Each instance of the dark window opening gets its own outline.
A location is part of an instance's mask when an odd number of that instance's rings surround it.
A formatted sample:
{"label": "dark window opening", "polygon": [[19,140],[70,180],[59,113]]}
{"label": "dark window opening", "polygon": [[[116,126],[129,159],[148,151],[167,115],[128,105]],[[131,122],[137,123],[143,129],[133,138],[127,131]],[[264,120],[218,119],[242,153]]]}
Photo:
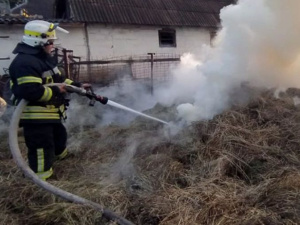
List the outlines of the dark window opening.
{"label": "dark window opening", "polygon": [[55,3],[55,10],[56,18],[63,19],[68,19],[69,15],[69,11],[67,5],[67,0],[56,0]]}
{"label": "dark window opening", "polygon": [[159,46],[162,47],[176,47],[176,31],[172,29],[161,29],[163,30],[159,30]]}

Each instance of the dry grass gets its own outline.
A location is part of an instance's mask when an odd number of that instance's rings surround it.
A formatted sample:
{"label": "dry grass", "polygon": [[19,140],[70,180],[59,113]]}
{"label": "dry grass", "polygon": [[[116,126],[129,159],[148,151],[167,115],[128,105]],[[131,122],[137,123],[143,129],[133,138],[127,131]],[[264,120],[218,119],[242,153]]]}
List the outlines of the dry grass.
{"label": "dry grass", "polygon": [[[126,127],[112,125],[100,129],[86,128],[79,135],[75,128],[70,130],[71,139],[70,150],[73,154],[68,159],[55,163],[56,178],[48,181],[63,189],[96,202],[116,212],[136,224],[145,225],[197,225],[262,225],[293,225],[300,224],[300,112],[298,107],[294,105],[291,97],[300,92],[296,89],[291,89],[279,99],[274,97],[272,91],[266,91],[250,101],[248,105],[241,107],[236,106],[209,121],[195,122],[173,137],[168,137],[160,124],[139,118]],[[101,214],[87,207],[68,203],[40,189],[23,177],[10,156],[5,134],[1,134],[0,165],[0,224],[113,224],[101,218]],[[173,117],[174,108],[167,109],[159,105],[147,112],[162,119]],[[20,138],[23,153],[25,154],[25,146]]]}

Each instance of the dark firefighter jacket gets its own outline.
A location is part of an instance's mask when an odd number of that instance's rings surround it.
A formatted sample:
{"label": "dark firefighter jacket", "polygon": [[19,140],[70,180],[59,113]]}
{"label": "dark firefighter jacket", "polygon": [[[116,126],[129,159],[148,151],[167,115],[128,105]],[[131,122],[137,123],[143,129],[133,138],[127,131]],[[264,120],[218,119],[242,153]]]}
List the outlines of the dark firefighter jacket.
{"label": "dark firefighter jacket", "polygon": [[14,50],[13,53],[17,55],[10,65],[9,70],[11,81],[11,87],[15,100],[16,105],[22,99],[29,101],[22,114],[20,124],[27,123],[47,123],[60,122],[63,117],[65,120],[66,101],[63,95],[59,92],[59,88],[56,86],[43,86],[44,84],[55,83],[65,83],[80,86],[80,83],[74,82],[61,75],[61,73],[53,61],[52,57],[45,52],[42,47],[32,47],[22,43],[19,43]]}

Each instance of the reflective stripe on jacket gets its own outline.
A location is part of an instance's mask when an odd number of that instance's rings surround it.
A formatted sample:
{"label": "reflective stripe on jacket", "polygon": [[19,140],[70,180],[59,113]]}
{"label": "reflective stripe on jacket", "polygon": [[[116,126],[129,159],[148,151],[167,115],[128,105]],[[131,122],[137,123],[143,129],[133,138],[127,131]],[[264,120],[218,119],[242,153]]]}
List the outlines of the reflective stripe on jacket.
{"label": "reflective stripe on jacket", "polygon": [[17,104],[22,99],[29,101],[21,116],[21,123],[34,122],[60,122],[62,118],[66,118],[65,110],[66,110],[64,98],[59,92],[57,87],[44,86],[45,84],[56,83],[64,83],[72,84],[73,80],[66,79],[62,75],[51,57],[45,53],[41,47],[32,47],[22,43],[19,43],[14,51],[17,55],[11,64],[9,70],[12,83],[11,88]]}

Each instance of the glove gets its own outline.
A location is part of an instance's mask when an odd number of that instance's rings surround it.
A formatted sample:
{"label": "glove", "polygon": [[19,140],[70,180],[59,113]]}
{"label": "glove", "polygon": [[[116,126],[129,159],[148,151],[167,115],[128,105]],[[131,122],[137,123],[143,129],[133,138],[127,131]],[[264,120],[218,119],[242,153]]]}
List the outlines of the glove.
{"label": "glove", "polygon": [[91,89],[92,91],[92,87],[91,84],[87,83],[83,83],[82,85],[81,83],[81,87],[85,89],[86,90],[87,90]]}
{"label": "glove", "polygon": [[96,100],[100,102],[105,105],[106,103],[107,105],[108,99],[109,98],[102,96],[98,96],[97,94]]}
{"label": "glove", "polygon": [[52,104],[57,107],[59,107],[61,105],[69,106],[69,101],[71,100],[67,99],[66,98],[66,94],[61,92],[59,88],[55,86],[51,87],[51,88],[53,92],[53,96],[49,102],[48,103],[48,104]]}

